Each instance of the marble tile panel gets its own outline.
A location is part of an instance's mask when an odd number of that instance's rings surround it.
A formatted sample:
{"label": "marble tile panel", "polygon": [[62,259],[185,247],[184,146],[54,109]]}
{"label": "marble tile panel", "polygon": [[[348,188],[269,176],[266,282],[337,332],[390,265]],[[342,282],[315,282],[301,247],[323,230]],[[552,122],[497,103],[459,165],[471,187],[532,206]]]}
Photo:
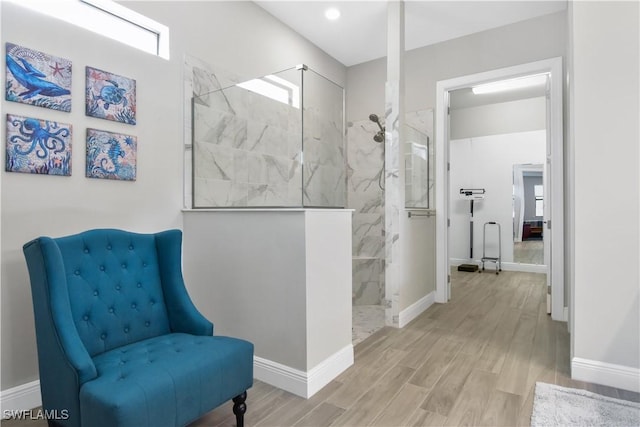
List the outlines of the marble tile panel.
{"label": "marble tile panel", "polygon": [[353,305],[381,305],[380,290],[380,283],[376,281],[377,282],[361,282],[353,284]]}
{"label": "marble tile panel", "polygon": [[235,115],[221,112],[210,108],[199,106],[195,106],[194,113],[195,113],[194,136],[195,140],[213,143],[225,147],[241,149],[245,147],[247,138],[247,120]]}
{"label": "marble tile panel", "polygon": [[198,190],[194,196],[194,207],[204,208],[229,207],[247,207],[247,197],[248,191],[247,184],[237,183],[230,181],[202,178],[195,178],[195,183]]}
{"label": "marble tile panel", "polygon": [[360,257],[371,257],[382,258],[384,255],[384,217],[380,214],[366,214],[354,213],[352,222],[353,224],[353,235],[352,239],[353,251],[353,256]]}
{"label": "marble tile panel", "polygon": [[[298,167],[299,167],[299,163],[291,160],[285,157],[279,157],[268,155],[264,155],[266,174],[266,183],[273,187],[282,185],[286,186],[293,178]],[[287,192],[283,193],[287,195]]]}
{"label": "marble tile panel", "polygon": [[303,171],[303,199],[306,206],[339,207],[344,207],[346,195],[344,168],[340,168],[322,165],[317,163],[309,162],[305,161]]}
{"label": "marble tile panel", "polygon": [[287,157],[289,154],[289,137],[286,131],[281,128],[275,127],[264,122],[253,121],[248,123],[247,128],[247,140],[246,149],[250,151],[267,154],[280,157]]}
{"label": "marble tile panel", "polygon": [[385,307],[381,305],[357,305],[353,307],[352,314],[352,342],[354,346],[358,344],[385,326]]}
{"label": "marble tile panel", "polygon": [[370,186],[366,189],[362,191],[353,191],[349,190],[347,197],[348,197],[348,207],[359,213],[374,213],[383,214],[384,210],[384,192],[376,185],[374,186]]}
{"label": "marble tile panel", "polygon": [[[223,148],[216,145],[204,142],[200,142],[196,141],[194,155],[194,176],[198,178],[215,179],[229,181],[233,179],[234,175],[234,151],[227,148]],[[197,193],[200,187],[196,187]]]}
{"label": "marble tile panel", "polygon": [[292,206],[289,201],[287,196],[289,192],[286,185],[249,184],[248,185],[248,205],[251,206],[280,207],[287,207]]}

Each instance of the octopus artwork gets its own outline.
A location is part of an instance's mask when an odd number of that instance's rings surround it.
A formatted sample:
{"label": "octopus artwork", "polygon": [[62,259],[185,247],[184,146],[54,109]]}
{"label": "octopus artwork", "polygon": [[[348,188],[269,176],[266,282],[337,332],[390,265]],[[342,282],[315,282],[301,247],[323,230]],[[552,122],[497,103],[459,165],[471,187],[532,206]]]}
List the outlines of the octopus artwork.
{"label": "octopus artwork", "polygon": [[67,176],[71,175],[71,139],[72,125],[50,121],[7,114],[6,171]]}

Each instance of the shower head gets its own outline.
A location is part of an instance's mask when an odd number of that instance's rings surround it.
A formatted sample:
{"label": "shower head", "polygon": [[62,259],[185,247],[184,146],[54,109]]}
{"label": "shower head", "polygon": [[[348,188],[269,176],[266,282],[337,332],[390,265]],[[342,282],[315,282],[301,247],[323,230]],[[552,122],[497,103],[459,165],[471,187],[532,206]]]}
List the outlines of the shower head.
{"label": "shower head", "polygon": [[[369,120],[370,120],[378,125],[380,130],[380,133],[384,133],[385,129],[384,128],[381,124],[379,118],[376,114],[370,114],[369,116]],[[375,139],[377,142],[381,142],[381,141],[377,141],[374,137],[374,141]]]}
{"label": "shower head", "polygon": [[376,142],[380,143],[384,142],[384,133],[382,130],[380,131],[374,135],[373,140]]}

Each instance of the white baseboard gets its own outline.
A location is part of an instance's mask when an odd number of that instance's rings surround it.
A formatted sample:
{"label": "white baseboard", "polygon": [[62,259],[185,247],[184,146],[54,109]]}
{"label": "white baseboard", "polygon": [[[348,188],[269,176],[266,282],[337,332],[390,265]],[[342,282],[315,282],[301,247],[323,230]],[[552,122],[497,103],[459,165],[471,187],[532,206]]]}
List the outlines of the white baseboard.
{"label": "white baseboard", "polygon": [[354,360],[353,346],[350,344],[332,355],[315,367],[306,372],[275,362],[254,355],[254,377],[259,380],[302,397],[309,398],[353,364]]}
{"label": "white baseboard", "polygon": [[575,357],[571,361],[571,375],[573,379],[583,381],[619,388],[636,392],[640,392],[640,369]]}
{"label": "white baseboard", "polygon": [[410,306],[403,310],[399,313],[398,326],[399,328],[403,328],[405,326],[417,317],[431,306],[435,301],[435,291],[433,291],[428,294]]}
{"label": "white baseboard", "polygon": [[[547,265],[527,264],[508,262],[502,262],[501,265],[503,271],[513,271],[537,273],[547,273]],[[475,260],[451,258],[450,260],[450,264],[452,267],[456,267],[459,265],[468,263],[475,264],[481,267],[481,260]],[[495,265],[493,262],[485,263],[485,271],[491,272],[495,270]]]}
{"label": "white baseboard", "polygon": [[8,389],[1,392],[0,405],[4,415],[4,410],[15,411],[28,410],[33,409],[42,405],[39,380],[31,382]]}

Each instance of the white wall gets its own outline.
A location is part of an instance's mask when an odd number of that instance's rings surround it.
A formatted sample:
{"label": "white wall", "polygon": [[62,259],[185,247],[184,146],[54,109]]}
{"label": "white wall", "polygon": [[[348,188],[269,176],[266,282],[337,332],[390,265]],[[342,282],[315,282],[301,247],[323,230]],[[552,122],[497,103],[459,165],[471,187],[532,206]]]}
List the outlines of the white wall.
{"label": "white wall", "polygon": [[[483,229],[485,222],[494,221],[500,223],[502,238],[502,262],[513,262],[513,220],[512,216],[513,164],[544,163],[546,150],[545,146],[546,130],[496,135],[450,141],[450,216],[451,220],[450,237],[450,257],[454,259],[469,259],[469,240],[470,201],[461,199],[458,192],[462,188],[482,188],[486,189],[485,200],[474,202],[474,259],[479,260],[482,256]],[[490,257],[498,256],[497,231],[493,226],[487,226],[487,242],[486,255]]]}
{"label": "white wall", "polygon": [[[2,14],[1,39],[72,60],[74,72],[72,113],[63,113],[1,100],[2,112],[51,119],[73,124],[73,177],[51,177],[2,172],[2,239],[1,266],[2,288],[2,391],[38,379],[33,317],[27,272],[21,250],[22,244],[39,235],[59,236],[95,227],[115,227],[144,232],[182,226],[183,140],[183,81],[184,55],[188,53],[239,75],[259,76],[303,62],[343,86],[347,74],[343,66],[251,2],[124,2],[124,5],[170,27],[170,61],[164,60],[102,37],[96,34],[27,10],[8,2],[0,2]],[[84,178],[84,134],[87,127],[130,133],[138,137],[138,178],[136,182],[117,182]],[[84,68],[86,64],[137,80],[138,125],[132,127],[84,116]],[[6,126],[2,125],[0,137],[3,141]]]}
{"label": "white wall", "polygon": [[640,256],[640,199],[639,170],[640,110],[639,105],[640,81],[640,5],[636,2],[574,2],[571,19],[573,46],[573,76],[572,145],[575,161],[575,280],[573,292],[573,374],[575,378],[605,383],[605,379],[618,379],[618,387],[640,390],[640,273],[638,267]]}

